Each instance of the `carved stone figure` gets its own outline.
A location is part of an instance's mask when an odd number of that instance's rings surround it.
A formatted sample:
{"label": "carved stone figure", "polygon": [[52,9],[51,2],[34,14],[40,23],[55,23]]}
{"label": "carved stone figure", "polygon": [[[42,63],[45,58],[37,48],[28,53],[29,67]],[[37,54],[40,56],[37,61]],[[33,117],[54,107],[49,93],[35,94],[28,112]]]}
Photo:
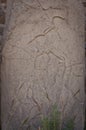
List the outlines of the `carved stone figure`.
{"label": "carved stone figure", "polygon": [[5,33],[4,32],[5,38],[2,55],[2,69],[1,67],[2,75],[2,130],[29,130],[29,126],[31,126],[31,130],[38,130],[40,124],[41,116],[43,115],[47,115],[49,109],[51,109],[52,105],[57,104],[58,109],[61,113],[61,120],[63,123],[70,118],[74,119],[75,125],[74,123],[75,130],[83,130],[84,124],[84,101],[85,97],[84,90],[84,33],[84,17],[83,8],[80,0],[13,0],[9,0],[7,9],[8,8]]}

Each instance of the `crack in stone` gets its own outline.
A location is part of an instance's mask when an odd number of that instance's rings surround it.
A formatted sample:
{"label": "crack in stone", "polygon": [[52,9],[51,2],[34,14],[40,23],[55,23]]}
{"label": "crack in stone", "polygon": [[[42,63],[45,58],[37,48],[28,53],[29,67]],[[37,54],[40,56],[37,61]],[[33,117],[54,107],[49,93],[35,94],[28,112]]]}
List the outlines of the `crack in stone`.
{"label": "crack in stone", "polygon": [[41,106],[38,102],[34,97],[33,95],[32,98],[33,102],[37,105],[38,110],[41,111]]}
{"label": "crack in stone", "polygon": [[80,94],[80,89],[78,89],[74,94],[73,96],[75,97],[79,92]]}
{"label": "crack in stone", "polygon": [[24,4],[27,9],[37,9],[37,8],[26,3],[22,0],[19,1]]}
{"label": "crack in stone", "polygon": [[50,29],[46,31],[46,28],[44,32],[46,32],[41,34],[40,34],[36,36],[30,41],[26,44],[30,44],[37,39],[41,37],[45,37],[47,34],[55,29],[55,27],[54,27],[50,28]]}
{"label": "crack in stone", "polygon": [[68,68],[75,66],[82,65],[85,63],[77,62],[76,63],[72,63],[72,64],[65,66]]}
{"label": "crack in stone", "polygon": [[43,87],[45,91],[44,93],[46,98],[47,98],[50,103],[51,101],[51,100],[47,91],[46,87]]}
{"label": "crack in stone", "polygon": [[51,50],[50,49],[47,53],[49,54],[50,53],[56,57],[58,59],[62,61],[64,60],[64,58],[57,55]]}

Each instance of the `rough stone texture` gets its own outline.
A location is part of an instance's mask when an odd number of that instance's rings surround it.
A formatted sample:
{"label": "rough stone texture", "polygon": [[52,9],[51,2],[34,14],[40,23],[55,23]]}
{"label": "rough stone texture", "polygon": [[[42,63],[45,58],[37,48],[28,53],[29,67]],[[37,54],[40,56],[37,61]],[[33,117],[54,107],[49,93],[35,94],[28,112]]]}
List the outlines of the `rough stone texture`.
{"label": "rough stone texture", "polygon": [[6,3],[2,3],[5,2],[0,0],[0,130],[1,128],[1,63],[2,55],[1,57],[2,44],[3,34],[5,21],[5,15],[6,7]]}
{"label": "rough stone texture", "polygon": [[47,111],[52,104],[57,104],[59,110],[62,114],[62,120],[65,120],[71,117],[75,117],[75,130],[83,130],[84,124],[84,98],[85,100],[84,91],[84,31],[84,17],[82,5],[80,0],[14,0],[13,5],[10,16],[10,20],[6,35],[7,35],[5,43],[3,50],[2,56],[2,130],[24,130],[28,129],[29,123],[29,119],[33,126],[32,130],[38,129],[40,117],[40,113],[47,114]]}

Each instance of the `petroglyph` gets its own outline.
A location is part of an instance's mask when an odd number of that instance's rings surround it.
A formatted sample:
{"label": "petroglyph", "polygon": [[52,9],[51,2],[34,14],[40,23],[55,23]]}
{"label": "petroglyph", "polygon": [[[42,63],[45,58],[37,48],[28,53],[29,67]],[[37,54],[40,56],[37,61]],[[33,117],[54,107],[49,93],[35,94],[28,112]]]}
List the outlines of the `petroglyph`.
{"label": "petroglyph", "polygon": [[[81,30],[83,36],[84,34],[84,23],[82,7],[79,1],[71,0],[67,3],[67,1],[57,0],[51,0],[47,1],[43,0],[18,0],[20,1],[15,0],[13,3],[10,16],[10,20],[9,25],[7,29],[7,39],[6,39],[2,54],[2,114],[2,129],[7,130],[18,130],[22,129],[24,130],[29,129],[30,125],[32,125],[32,129],[36,130],[35,125],[38,129],[41,116],[46,114],[48,110],[53,104],[57,104],[58,108],[61,112],[61,116],[62,122],[72,114],[72,116],[77,117],[75,124],[76,130],[83,130],[83,122],[82,118],[84,119],[83,115],[84,91],[84,62],[83,47],[84,37],[79,37],[80,35],[79,31]],[[80,117],[76,114],[80,112]],[[77,28],[79,24],[80,28]]]}

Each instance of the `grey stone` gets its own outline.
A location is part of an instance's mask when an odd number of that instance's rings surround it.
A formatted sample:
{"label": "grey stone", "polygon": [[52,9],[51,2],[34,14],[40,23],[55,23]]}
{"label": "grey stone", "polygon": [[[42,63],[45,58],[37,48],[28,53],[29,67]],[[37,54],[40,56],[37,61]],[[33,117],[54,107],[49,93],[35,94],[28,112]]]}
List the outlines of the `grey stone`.
{"label": "grey stone", "polygon": [[29,126],[29,124],[32,125],[32,130],[35,130],[34,125],[38,128],[40,117],[41,119],[40,113],[46,115],[47,111],[53,104],[57,104],[58,109],[61,113],[61,117],[62,122],[67,119],[72,117],[76,117],[75,120],[75,130],[83,130],[84,126],[84,110],[85,106],[84,104],[85,98],[84,83],[85,71],[84,73],[85,68],[84,51],[85,51],[84,40],[84,13],[82,5],[80,0],[46,0],[14,0],[13,3],[10,15],[10,19],[7,17],[8,20],[5,22],[9,22],[6,32],[6,38],[2,54],[2,70],[1,68],[2,83],[2,130],[21,130],[19,129],[26,130]]}

